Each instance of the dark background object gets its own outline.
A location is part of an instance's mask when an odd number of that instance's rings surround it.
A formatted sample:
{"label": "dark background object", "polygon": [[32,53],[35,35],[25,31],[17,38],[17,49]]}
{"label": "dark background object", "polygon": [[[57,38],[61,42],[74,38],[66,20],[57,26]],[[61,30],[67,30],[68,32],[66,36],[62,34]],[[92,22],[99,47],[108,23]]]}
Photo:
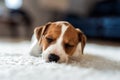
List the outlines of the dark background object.
{"label": "dark background object", "polygon": [[76,27],[80,28],[88,37],[93,38],[105,39],[116,40],[120,40],[120,1],[118,0],[107,0],[100,2],[96,4],[94,8],[88,17],[85,18],[85,17],[76,16],[75,14],[68,14],[65,19],[66,20],[73,24]]}
{"label": "dark background object", "polygon": [[9,10],[10,12],[10,17],[9,15],[10,20],[11,20],[15,23],[13,23],[9,25],[13,28],[11,28],[12,30],[11,29],[12,33],[12,36],[15,37],[19,36],[17,26],[21,25],[21,24],[25,25],[26,35],[27,36],[31,36],[29,34],[30,32],[28,31],[31,31],[31,27],[32,23],[31,19],[28,13],[22,9],[11,9]]}

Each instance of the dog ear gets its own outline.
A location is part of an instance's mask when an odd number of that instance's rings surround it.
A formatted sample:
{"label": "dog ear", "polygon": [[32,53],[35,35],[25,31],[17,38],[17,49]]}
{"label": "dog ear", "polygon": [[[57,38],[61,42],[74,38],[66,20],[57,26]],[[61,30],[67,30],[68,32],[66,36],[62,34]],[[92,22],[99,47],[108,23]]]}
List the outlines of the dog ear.
{"label": "dog ear", "polygon": [[34,33],[37,39],[37,40],[41,42],[41,39],[43,35],[51,23],[52,22],[48,22],[48,23],[42,26],[37,27],[34,29]]}
{"label": "dog ear", "polygon": [[87,40],[87,39],[83,32],[79,29],[78,28],[76,29],[78,33],[79,40],[81,43],[81,51],[83,55],[84,48]]}

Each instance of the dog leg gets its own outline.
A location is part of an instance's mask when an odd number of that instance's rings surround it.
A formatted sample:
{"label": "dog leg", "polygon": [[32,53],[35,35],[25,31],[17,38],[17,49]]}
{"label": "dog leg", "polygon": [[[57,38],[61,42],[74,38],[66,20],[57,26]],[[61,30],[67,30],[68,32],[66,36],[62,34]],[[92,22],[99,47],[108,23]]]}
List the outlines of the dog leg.
{"label": "dog leg", "polygon": [[41,47],[39,45],[37,40],[33,34],[32,39],[31,43],[32,43],[30,47],[30,52],[29,50],[30,55],[37,57],[40,57],[42,52],[41,49]]}

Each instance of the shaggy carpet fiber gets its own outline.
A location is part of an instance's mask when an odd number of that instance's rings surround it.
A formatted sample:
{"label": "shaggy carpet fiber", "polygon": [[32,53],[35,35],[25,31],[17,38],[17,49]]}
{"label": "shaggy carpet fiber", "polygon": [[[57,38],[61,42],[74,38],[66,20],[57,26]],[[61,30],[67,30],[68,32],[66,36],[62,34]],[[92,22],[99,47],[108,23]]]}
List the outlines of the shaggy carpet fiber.
{"label": "shaggy carpet fiber", "polygon": [[28,54],[30,43],[29,41],[16,42],[12,42],[0,41],[0,80],[120,80],[120,48],[119,46],[113,47],[114,46],[100,45],[91,43],[87,43],[85,50],[85,54],[79,59],[75,59],[73,58],[66,64],[48,63],[44,62],[39,56],[39,58],[33,57]]}

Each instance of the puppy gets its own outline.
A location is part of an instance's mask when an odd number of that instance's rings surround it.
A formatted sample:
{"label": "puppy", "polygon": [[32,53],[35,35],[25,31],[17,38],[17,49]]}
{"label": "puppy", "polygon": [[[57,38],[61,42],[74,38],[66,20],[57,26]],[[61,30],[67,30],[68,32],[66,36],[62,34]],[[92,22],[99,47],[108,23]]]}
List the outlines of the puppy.
{"label": "puppy", "polygon": [[36,56],[37,57],[42,56],[43,59],[47,62],[56,62],[60,63],[64,62],[68,62],[70,56],[71,57],[80,57],[83,53],[84,48],[86,43],[86,37],[82,32],[80,29],[76,28],[73,27],[69,22],[63,21],[58,21],[56,22],[50,22],[42,26],[36,27],[34,31],[34,34],[32,38],[32,44],[30,49],[30,53],[32,56]]}

